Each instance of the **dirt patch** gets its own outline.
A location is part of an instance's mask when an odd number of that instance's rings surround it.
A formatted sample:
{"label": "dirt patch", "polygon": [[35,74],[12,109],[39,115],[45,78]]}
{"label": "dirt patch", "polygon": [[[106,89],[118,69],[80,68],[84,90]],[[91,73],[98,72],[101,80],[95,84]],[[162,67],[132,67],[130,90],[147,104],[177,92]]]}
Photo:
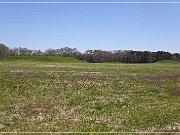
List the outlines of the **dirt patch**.
{"label": "dirt patch", "polygon": [[170,94],[174,96],[180,96],[180,89],[174,89],[176,88],[170,90]]}

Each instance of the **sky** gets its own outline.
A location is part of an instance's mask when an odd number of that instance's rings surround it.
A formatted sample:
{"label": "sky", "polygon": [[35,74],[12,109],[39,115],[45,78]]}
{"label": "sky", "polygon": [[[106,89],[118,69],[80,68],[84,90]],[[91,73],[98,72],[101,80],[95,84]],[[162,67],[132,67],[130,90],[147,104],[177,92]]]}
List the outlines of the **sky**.
{"label": "sky", "polygon": [[[180,53],[180,3],[172,4],[105,4],[89,4],[85,3],[77,4],[14,4],[4,4],[0,3],[0,42],[11,48],[18,47],[25,47],[31,49],[39,49],[44,50],[50,48],[56,48],[54,49],[65,47],[77,48],[77,50],[83,52],[89,49],[116,50],[128,50],[151,51],[168,51],[174,53]],[[160,2],[165,1],[171,1],[169,0],[149,0],[150,1]],[[100,2],[105,1],[111,2],[112,0],[97,0]],[[14,0],[0,0],[0,2],[6,1],[16,1]],[[135,0],[133,1],[140,1],[147,2],[148,0]],[[77,0],[80,1],[86,2],[89,0]],[[180,2],[180,0],[171,0],[172,1],[176,1]],[[37,0],[40,1],[49,1],[47,0]],[[52,0],[56,2],[61,0]],[[122,0],[114,0],[115,1],[124,1]],[[16,0],[20,2],[24,0]],[[28,0],[32,2],[36,0]],[[68,0],[72,2],[76,0]],[[93,1],[98,1],[96,0],[90,0]]]}

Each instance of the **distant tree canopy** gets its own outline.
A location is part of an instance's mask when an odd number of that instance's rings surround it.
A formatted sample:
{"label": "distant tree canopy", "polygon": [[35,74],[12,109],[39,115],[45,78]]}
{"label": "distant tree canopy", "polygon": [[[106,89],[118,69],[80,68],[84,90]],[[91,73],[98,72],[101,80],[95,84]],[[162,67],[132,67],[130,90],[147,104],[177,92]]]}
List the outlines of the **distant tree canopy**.
{"label": "distant tree canopy", "polygon": [[172,54],[168,52],[158,51],[159,52],[141,51],[137,51],[127,50],[121,51],[123,50],[111,51],[93,50],[89,50],[82,54],[82,59],[83,59],[89,62],[95,63],[98,62],[114,62],[131,63],[150,63],[162,60],[175,60],[180,61],[179,57],[180,55],[180,54],[176,53],[177,54]]}
{"label": "distant tree canopy", "polygon": [[31,50],[27,48],[23,48],[19,47],[20,48],[14,48],[10,49],[3,44],[0,44],[0,57],[4,57],[8,55],[11,56],[60,56],[71,57],[75,57],[81,60],[85,60],[88,62],[94,63],[113,62],[132,63],[151,63],[156,62],[162,60],[173,60],[180,61],[180,54],[178,53],[170,54],[172,53],[161,51],[155,52],[147,51],[143,51],[123,50],[106,51],[102,50],[88,50],[83,53],[79,52],[76,48],[71,48],[67,47],[56,49],[48,49],[43,52],[44,51],[38,50]]}
{"label": "distant tree canopy", "polygon": [[8,53],[9,48],[3,44],[0,44],[0,58],[1,58],[5,57]]}

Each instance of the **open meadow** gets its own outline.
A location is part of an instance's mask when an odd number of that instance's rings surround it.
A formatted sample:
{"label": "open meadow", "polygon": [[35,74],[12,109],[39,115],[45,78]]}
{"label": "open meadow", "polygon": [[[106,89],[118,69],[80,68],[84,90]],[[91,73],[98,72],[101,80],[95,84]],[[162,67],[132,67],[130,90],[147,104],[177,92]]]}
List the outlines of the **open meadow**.
{"label": "open meadow", "polygon": [[180,63],[172,62],[163,62],[148,64],[133,64],[111,63],[89,63],[70,58],[46,58],[36,58],[35,60],[27,57],[23,59],[14,57],[0,61],[0,132],[22,132],[26,131],[47,132],[54,132],[58,131],[65,132],[71,131],[72,132],[86,132],[97,131],[95,132],[115,131],[119,132],[126,131],[126,132],[131,131],[148,132],[152,131],[157,132],[180,131]]}

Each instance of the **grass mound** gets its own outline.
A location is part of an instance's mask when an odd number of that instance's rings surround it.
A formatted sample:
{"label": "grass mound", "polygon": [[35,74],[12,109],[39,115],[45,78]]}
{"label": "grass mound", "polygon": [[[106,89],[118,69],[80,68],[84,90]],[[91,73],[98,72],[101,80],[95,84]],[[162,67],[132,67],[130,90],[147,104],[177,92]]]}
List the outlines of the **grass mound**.
{"label": "grass mound", "polygon": [[55,62],[70,63],[75,63],[84,62],[73,57],[69,57],[57,56],[10,56],[1,60],[4,61],[30,61],[45,62]]}
{"label": "grass mound", "polygon": [[173,60],[164,60],[160,61],[156,62],[156,63],[165,64],[180,64],[180,62]]}

